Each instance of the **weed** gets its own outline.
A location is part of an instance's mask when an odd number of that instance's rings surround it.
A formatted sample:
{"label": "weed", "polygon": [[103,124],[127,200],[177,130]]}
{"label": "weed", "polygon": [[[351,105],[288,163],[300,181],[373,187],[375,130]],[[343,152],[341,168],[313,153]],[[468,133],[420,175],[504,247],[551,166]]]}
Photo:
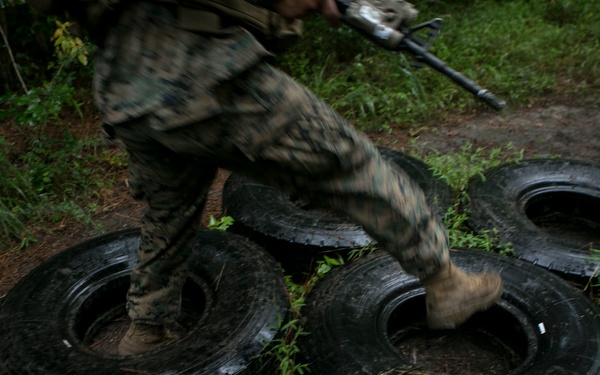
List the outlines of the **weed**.
{"label": "weed", "polygon": [[484,180],[484,172],[489,169],[505,163],[519,163],[523,158],[524,150],[516,150],[513,144],[509,143],[503,148],[499,147],[491,149],[488,154],[487,149],[480,147],[474,150],[471,143],[467,143],[461,147],[459,152],[452,154],[440,154],[437,150],[421,156],[419,156],[418,148],[425,147],[424,143],[418,146],[414,140],[410,147],[417,150],[414,155],[422,158],[429,166],[435,177],[439,178],[449,184],[452,189],[463,194],[470,179],[478,177]]}
{"label": "weed", "polygon": [[91,215],[99,206],[93,200],[109,182],[94,176],[95,168],[100,161],[93,151],[97,143],[96,139],[84,140],[78,139],[65,131],[60,139],[48,137],[44,138],[34,135],[29,144],[28,152],[15,157],[9,158],[9,148],[4,139],[0,141],[0,224],[4,230],[2,240],[10,239],[19,241],[21,248],[34,240],[28,229],[30,225],[42,223],[49,224],[62,221],[67,217],[71,217],[89,227],[97,227]]}
{"label": "weed", "polygon": [[224,216],[217,220],[214,216],[210,215],[209,222],[207,226],[208,228],[216,230],[225,231],[234,223],[234,219],[230,216]]}
{"label": "weed", "polygon": [[[484,171],[505,163],[519,163],[523,158],[523,150],[516,150],[513,144],[509,143],[503,148],[494,148],[489,151],[481,147],[473,150],[472,144],[466,142],[457,153],[443,155],[436,151],[430,152],[422,156],[416,151],[413,156],[422,158],[429,166],[434,176],[448,183],[457,196],[457,202],[445,213],[444,222],[448,229],[449,242],[451,247],[478,248],[490,251],[496,251],[506,255],[513,255],[512,247],[510,243],[499,245],[495,230],[487,231],[481,231],[475,234],[465,224],[468,218],[468,213],[460,211],[460,202],[469,199],[466,190],[470,180],[476,178],[485,179]],[[416,146],[413,142],[412,147],[417,150],[425,145]]]}
{"label": "weed", "polygon": [[59,122],[60,118],[59,114],[65,104],[72,106],[82,119],[83,117],[79,103],[74,99],[77,92],[73,86],[74,81],[80,71],[71,69],[74,60],[83,65],[87,65],[87,57],[93,50],[93,45],[85,43],[80,39],[71,35],[67,28],[71,26],[70,22],[63,23],[56,21],[56,29],[51,39],[54,41],[56,49],[55,54],[57,58],[49,63],[49,68],[55,70],[52,79],[41,86],[30,89],[23,95],[11,94],[0,96],[0,107],[4,107],[4,111],[0,111],[0,120],[11,117],[18,124],[25,124],[32,127],[46,125],[51,121]]}
{"label": "weed", "polygon": [[298,284],[293,281],[291,276],[287,275],[285,281],[288,290],[290,301],[290,318],[285,325],[282,318],[278,317],[278,325],[276,328],[279,333],[277,338],[265,343],[261,357],[266,358],[275,358],[278,368],[278,374],[287,375],[303,374],[310,371],[308,364],[300,363],[297,357],[300,352],[298,345],[298,341],[302,336],[310,334],[304,330],[300,323],[301,319],[301,310],[305,305],[305,300],[306,296],[317,283],[321,279],[334,268],[343,265],[344,261],[341,257],[335,258],[324,256],[322,260],[317,261],[314,275],[304,284]]}
{"label": "weed", "polygon": [[66,65],[65,62],[69,62],[74,59],[84,66],[88,64],[88,56],[92,49],[91,45],[85,43],[78,37],[71,35],[70,28],[74,26],[72,22],[61,22],[57,20],[56,23],[56,29],[51,39],[54,43],[56,53],[63,66]]}
{"label": "weed", "polygon": [[19,218],[4,202],[0,201],[0,226],[3,230],[4,235],[0,237],[0,239],[4,238],[6,240],[9,238],[18,239],[20,242],[18,246],[19,249],[25,248],[34,239],[24,224]]}
{"label": "weed", "polygon": [[32,206],[38,199],[37,195],[32,187],[27,180],[27,176],[13,165],[9,160],[7,143],[5,139],[0,137],[0,225],[3,229],[3,234],[0,239],[6,240],[9,238],[17,239],[21,242],[21,246],[32,240],[31,235],[22,221],[23,206]]}
{"label": "weed", "polygon": [[373,244],[369,244],[358,248],[352,249],[349,253],[347,258],[349,262],[350,261],[355,260],[364,256],[368,254],[370,254],[378,250],[377,246]]}
{"label": "weed", "polygon": [[122,150],[118,149],[106,149],[101,152],[99,159],[103,162],[105,162],[112,167],[124,168],[128,166],[128,157],[127,153]]}
{"label": "weed", "polygon": [[444,217],[444,222],[448,230],[449,244],[450,248],[474,248],[497,252],[503,255],[513,256],[514,254],[511,243],[507,243],[500,245],[497,238],[497,229],[481,231],[474,233],[465,225],[468,216],[465,212],[460,212],[458,202],[450,207]]}
{"label": "weed", "polygon": [[74,99],[76,93],[75,89],[71,86],[72,77],[67,77],[64,81],[47,83],[40,87],[31,89],[24,95],[11,94],[0,98],[0,107],[5,106],[4,110],[0,112],[0,120],[12,117],[17,124],[24,124],[32,127],[44,125],[51,121],[58,122],[60,119],[59,114],[65,103],[71,104],[80,114],[79,104]]}
{"label": "weed", "polygon": [[307,364],[303,363],[297,363],[297,355],[301,352],[297,345],[300,337],[308,334],[300,324],[300,318],[298,317],[290,320],[284,324],[280,316],[278,316],[278,324],[277,329],[281,338],[274,339],[267,343],[263,349],[262,357],[271,356],[277,362],[278,370],[278,374],[285,375],[303,374],[310,371]]}

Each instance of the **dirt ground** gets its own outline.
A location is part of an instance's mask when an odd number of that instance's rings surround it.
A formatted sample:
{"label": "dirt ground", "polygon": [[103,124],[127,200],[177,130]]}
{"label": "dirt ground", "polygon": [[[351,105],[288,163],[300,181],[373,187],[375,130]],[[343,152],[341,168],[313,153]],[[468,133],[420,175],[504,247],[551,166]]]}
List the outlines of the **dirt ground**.
{"label": "dirt ground", "polygon": [[[441,124],[426,124],[415,134],[399,131],[371,134],[371,138],[377,145],[406,151],[414,139],[425,151],[436,150],[442,154],[458,152],[467,142],[476,147],[492,148],[505,146],[511,141],[516,149],[523,149],[525,158],[538,157],[560,157],[600,163],[600,100],[593,98],[582,102],[553,101],[538,107],[519,109],[506,108],[502,113],[487,111],[453,117]],[[100,234],[138,226],[144,207],[129,196],[125,171],[118,171],[116,175],[118,183],[115,189],[105,193],[103,212],[96,215],[96,220],[103,225],[100,230],[87,230],[75,223],[58,223],[56,227],[35,233],[39,241],[23,252],[12,251],[0,253],[0,303],[13,286],[24,276],[48,258],[68,247]],[[228,175],[228,171],[220,171],[210,191],[203,221],[206,225],[209,216],[219,217],[223,214],[221,208],[221,198],[222,186]]]}
{"label": "dirt ground", "polygon": [[[419,144],[425,151],[434,150],[444,153],[458,152],[460,148],[468,142],[473,144],[473,148],[482,147],[490,149],[494,147],[505,147],[510,141],[516,150],[525,149],[525,158],[538,157],[558,157],[600,163],[600,104],[590,99],[588,103],[550,103],[541,107],[512,110],[508,108],[499,113],[489,112],[455,118],[445,124],[430,125],[423,128],[417,135]],[[394,136],[387,139],[382,139],[381,143],[394,147]]]}

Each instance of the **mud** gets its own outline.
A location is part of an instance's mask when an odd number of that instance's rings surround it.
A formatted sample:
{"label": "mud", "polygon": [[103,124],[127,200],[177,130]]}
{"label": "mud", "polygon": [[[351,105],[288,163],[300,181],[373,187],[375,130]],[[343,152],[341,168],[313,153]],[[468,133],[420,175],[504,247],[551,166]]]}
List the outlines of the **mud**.
{"label": "mud", "polygon": [[512,110],[508,109],[500,113],[488,113],[471,118],[467,117],[455,123],[426,129],[419,133],[418,144],[425,150],[436,150],[442,153],[458,152],[466,143],[471,143],[475,147],[504,147],[511,142],[517,150],[523,149],[525,157],[557,157],[595,162],[600,162],[600,107],[596,105],[581,106],[551,105],[552,106],[530,109]]}

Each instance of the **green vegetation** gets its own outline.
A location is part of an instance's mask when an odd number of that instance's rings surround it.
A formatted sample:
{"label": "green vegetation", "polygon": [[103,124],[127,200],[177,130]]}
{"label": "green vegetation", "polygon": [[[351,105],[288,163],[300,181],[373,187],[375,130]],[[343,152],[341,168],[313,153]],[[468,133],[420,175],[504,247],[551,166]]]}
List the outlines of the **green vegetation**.
{"label": "green vegetation", "polygon": [[299,284],[293,281],[291,276],[286,276],[285,280],[290,298],[290,303],[289,318],[286,320],[279,318],[279,323],[277,329],[279,333],[277,338],[266,343],[263,349],[262,357],[265,358],[265,362],[269,363],[270,359],[274,359],[278,370],[278,374],[287,375],[304,374],[310,372],[308,364],[302,363],[297,356],[300,352],[298,345],[298,340],[303,336],[309,334],[305,331],[300,323],[301,316],[301,310],[305,305],[305,300],[307,295],[314,286],[334,268],[343,265],[344,261],[341,257],[335,258],[324,256],[322,260],[317,261],[315,271],[312,277],[304,283]]}
{"label": "green vegetation", "polygon": [[[48,19],[46,23],[56,25],[56,30],[47,38],[53,42],[53,56],[42,69],[36,61],[25,67],[19,67],[15,61],[12,67],[19,73],[20,85],[16,91],[9,90],[0,97],[0,120],[12,125],[12,131],[7,139],[0,134],[0,226],[3,230],[0,234],[0,241],[9,247],[0,249],[0,254],[10,248],[26,248],[35,238],[30,229],[34,227],[45,231],[54,224],[73,219],[90,228],[97,226],[91,217],[98,209],[97,202],[101,189],[108,189],[112,183],[111,178],[104,178],[108,169],[121,158],[106,150],[99,150],[99,133],[96,129],[90,136],[84,136],[76,129],[80,122],[86,121],[82,108],[90,105],[91,100],[89,86],[91,71],[87,64],[87,56],[94,48],[71,34],[68,29],[71,24]],[[30,78],[37,85],[30,88],[23,78]],[[7,3],[15,7],[26,7],[17,1]],[[51,79],[45,79],[40,70],[47,71]],[[86,87],[78,87],[81,81],[86,82]],[[7,49],[12,52],[8,43]]]}
{"label": "green vegetation", "polygon": [[597,265],[594,271],[592,276],[589,278],[588,282],[583,289],[583,291],[588,293],[591,298],[600,306],[600,249],[590,247],[591,256],[590,259],[590,263]]}
{"label": "green vegetation", "polygon": [[[463,0],[459,1],[414,2],[420,11],[417,23],[438,17],[444,20],[441,34],[429,50],[452,67],[507,101],[512,106],[524,106],[553,95],[586,97],[591,92],[598,93],[600,70],[600,29],[596,26],[600,21],[600,3],[570,0],[530,1]],[[411,56],[382,50],[345,27],[332,30],[319,18],[306,23],[306,39],[280,59],[280,65],[361,128],[369,131],[387,129],[398,126],[409,127],[432,121],[442,120],[450,112],[468,111],[484,106],[444,76],[428,68],[417,70],[411,67]]]}
{"label": "green vegetation", "polygon": [[207,226],[208,228],[222,231],[226,231],[234,222],[234,219],[230,216],[224,216],[217,220],[214,216],[210,215],[209,222]]}
{"label": "green vegetation", "polygon": [[473,149],[472,144],[465,144],[458,153],[448,154],[442,154],[436,151],[425,154],[420,154],[419,145],[413,145],[415,156],[424,160],[430,167],[434,175],[447,183],[456,194],[455,204],[449,209],[444,218],[448,231],[450,246],[454,248],[476,248],[508,255],[512,254],[511,244],[499,244],[494,231],[483,231],[475,234],[465,225],[468,218],[468,212],[461,211],[461,203],[469,199],[466,190],[468,182],[472,179],[477,178],[485,180],[484,172],[489,169],[507,163],[519,163],[523,158],[523,150],[515,150],[513,144],[509,143],[505,148],[495,148],[488,150],[481,148]]}
{"label": "green vegetation", "polygon": [[502,164],[513,162],[518,163],[523,159],[523,150],[515,150],[513,144],[509,143],[503,148],[495,148],[488,150],[480,147],[474,150],[471,144],[466,144],[462,146],[459,152],[451,154],[442,154],[437,151],[421,154],[420,147],[417,142],[413,142],[413,148],[415,151],[415,156],[420,158],[429,165],[434,175],[449,184],[451,188],[462,196],[465,192],[469,180],[476,177],[485,180],[484,173],[487,170],[498,166]]}
{"label": "green vegetation", "polygon": [[36,137],[30,140],[31,146],[29,152],[17,158],[22,170],[8,162],[8,155],[0,152],[0,162],[3,166],[0,182],[0,188],[3,198],[0,204],[0,222],[8,235],[19,241],[21,247],[25,247],[33,238],[23,223],[24,219],[29,223],[41,222],[49,223],[58,223],[67,217],[71,217],[91,226],[94,224],[90,215],[96,210],[95,202],[100,188],[108,186],[111,181],[94,178],[93,168],[102,164],[100,156],[86,151],[93,148],[94,140],[79,140],[66,133],[61,139]]}
{"label": "green vegetation", "polygon": [[[93,200],[111,183],[101,169],[125,168],[124,156],[102,148],[93,123],[94,113],[90,89],[91,67],[87,59],[94,49],[73,35],[67,19],[39,19],[20,1],[3,2],[2,11],[16,14],[8,20],[29,18],[30,22],[13,24],[15,38],[6,47],[27,49],[14,51],[17,60],[12,68],[19,69],[24,85],[17,85],[0,94],[0,118],[17,126],[20,144],[0,133],[0,162],[3,166],[0,184],[0,221],[2,242],[14,247],[26,246],[33,238],[27,234],[30,227],[45,227],[53,221],[73,216],[91,225],[90,218],[98,206]],[[415,2],[420,14],[416,23],[442,16],[444,23],[441,34],[430,50],[449,65],[508,101],[512,107],[525,106],[552,96],[561,96],[597,99],[600,71],[600,31],[596,26],[600,21],[600,3],[565,0],[515,0],[509,1],[483,0],[459,2]],[[426,67],[418,70],[412,67],[410,56],[381,49],[345,26],[331,29],[318,17],[306,21],[305,38],[287,53],[277,58],[275,64],[314,91],[360,128],[373,132],[398,128],[416,132],[420,126],[441,121],[448,115],[488,109],[444,76]],[[459,155],[420,155],[431,164],[438,160],[438,176],[453,181],[458,192],[467,177],[490,166],[476,163],[482,150],[465,150]],[[37,30],[46,31],[51,51],[42,63],[34,42],[40,38],[26,24],[35,24]],[[463,219],[461,214],[449,213],[448,220],[451,227]],[[85,132],[73,131],[80,123],[88,127]],[[418,142],[411,147],[418,153]],[[470,170],[473,162],[479,171]]]}

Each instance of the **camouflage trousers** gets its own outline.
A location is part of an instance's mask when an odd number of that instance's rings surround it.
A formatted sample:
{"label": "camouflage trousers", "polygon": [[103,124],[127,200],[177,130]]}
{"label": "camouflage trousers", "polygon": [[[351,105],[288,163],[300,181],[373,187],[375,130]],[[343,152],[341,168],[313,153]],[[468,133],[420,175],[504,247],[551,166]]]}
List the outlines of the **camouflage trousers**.
{"label": "camouflage trousers", "polygon": [[430,209],[420,188],[401,170],[382,160],[376,148],[365,135],[357,131],[314,95],[286,75],[265,63],[261,63],[239,77],[218,87],[216,91],[221,113],[201,122],[167,131],[154,130],[146,118],[142,118],[115,126],[116,134],[128,149],[130,181],[134,196],[145,201],[148,207],[142,222],[142,232],[137,265],[132,274],[128,298],[128,313],[134,321],[153,324],[174,322],[178,315],[182,285],[186,277],[186,264],[193,250],[194,238],[210,185],[219,167],[242,173],[253,179],[282,188],[300,192],[312,203],[343,212],[358,223],[391,254],[397,258],[406,272],[423,278],[431,274],[448,261],[447,235],[438,217]]}

